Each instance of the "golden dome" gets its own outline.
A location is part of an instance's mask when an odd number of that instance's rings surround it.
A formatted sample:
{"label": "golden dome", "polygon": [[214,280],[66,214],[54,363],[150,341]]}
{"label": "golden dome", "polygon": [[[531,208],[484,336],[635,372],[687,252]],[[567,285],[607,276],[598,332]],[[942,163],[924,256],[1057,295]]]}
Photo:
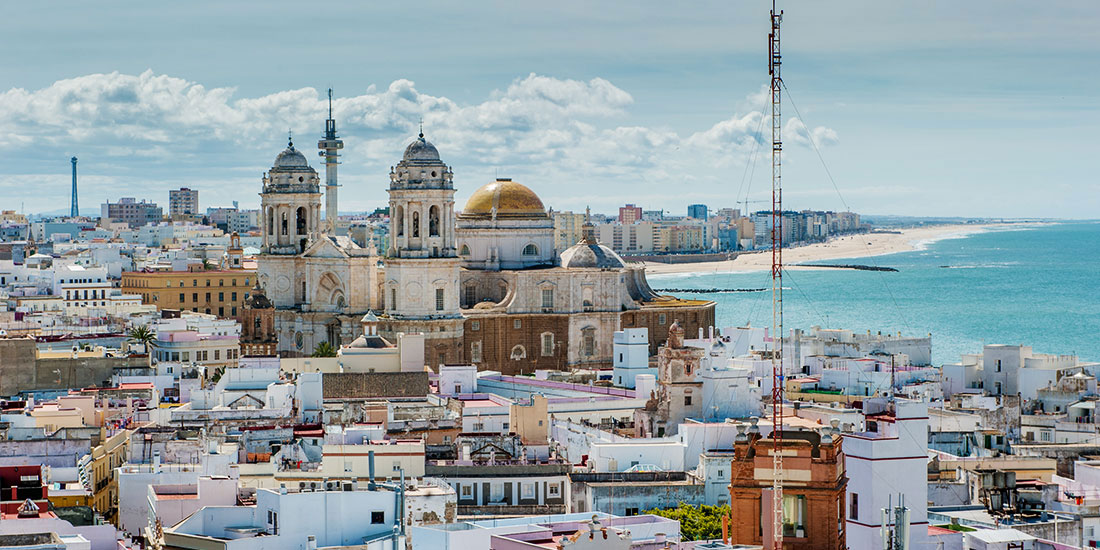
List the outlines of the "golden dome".
{"label": "golden dome", "polygon": [[505,178],[498,178],[497,180],[487,184],[476,190],[468,200],[460,216],[470,218],[488,218],[494,215],[498,218],[547,218],[546,210],[541,200],[534,191],[523,185]]}

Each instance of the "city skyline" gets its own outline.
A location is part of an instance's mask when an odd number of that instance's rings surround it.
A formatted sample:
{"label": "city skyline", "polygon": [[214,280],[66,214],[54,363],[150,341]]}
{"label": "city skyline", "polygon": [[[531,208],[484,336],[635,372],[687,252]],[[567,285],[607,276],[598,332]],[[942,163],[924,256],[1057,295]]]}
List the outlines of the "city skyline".
{"label": "city skyline", "polygon": [[[261,16],[241,6],[194,9],[134,7],[121,18],[74,3],[57,19],[27,5],[16,9],[0,28],[11,42],[29,45],[36,58],[8,58],[0,82],[0,145],[6,167],[0,183],[6,206],[34,212],[61,210],[69,188],[69,156],[81,158],[81,195],[85,208],[127,195],[166,203],[168,190],[188,186],[202,191],[202,206],[257,205],[261,174],[284,145],[290,129],[300,150],[313,156],[325,119],[325,88],[335,87],[335,119],[344,141],[342,211],[362,211],[385,205],[386,175],[423,120],[426,132],[455,171],[458,204],[495,176],[509,176],[534,188],[554,209],[613,211],[625,202],[677,212],[696,202],[718,207],[766,197],[766,170],[746,168],[764,101],[763,6],[621,7],[604,16],[570,3],[552,7],[507,6],[475,18],[445,4],[428,4],[433,24],[389,25],[405,15],[396,6],[348,7],[338,23],[288,4],[275,3]],[[1092,5],[1059,4],[1058,9],[1022,4],[875,8],[867,3],[851,2],[827,7],[793,2],[785,22],[785,77],[793,95],[786,108],[785,198],[791,207],[919,216],[1091,217],[1100,203],[1091,155],[1097,118],[1094,75],[1074,71],[1100,47],[1089,30],[1099,17]],[[844,199],[839,197],[806,138],[809,125]],[[236,32],[224,33],[204,22],[212,14]],[[269,21],[262,30],[243,24],[256,16]],[[125,30],[134,34],[125,39],[100,39]],[[69,34],[43,32],[42,24]],[[144,39],[155,47],[133,48]]]}

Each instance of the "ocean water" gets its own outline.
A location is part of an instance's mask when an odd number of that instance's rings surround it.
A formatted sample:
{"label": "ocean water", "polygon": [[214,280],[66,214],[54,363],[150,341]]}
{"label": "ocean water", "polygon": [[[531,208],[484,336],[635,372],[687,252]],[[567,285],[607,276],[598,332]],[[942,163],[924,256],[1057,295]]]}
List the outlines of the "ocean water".
{"label": "ocean water", "polygon": [[[901,332],[907,335],[932,334],[933,358],[937,365],[957,361],[962,353],[978,353],[984,344],[1030,344],[1037,353],[1078,354],[1083,360],[1100,361],[1100,223],[1071,222],[1048,225],[993,230],[967,235],[950,235],[936,241],[918,243],[918,250],[866,258],[822,261],[817,263],[874,265],[897,268],[898,272],[859,271],[843,269],[791,270],[784,273],[784,318],[787,329],[817,326],[861,331]],[[771,326],[770,292],[699,294],[716,301],[718,326]],[[769,271],[649,275],[652,288],[771,288]]]}

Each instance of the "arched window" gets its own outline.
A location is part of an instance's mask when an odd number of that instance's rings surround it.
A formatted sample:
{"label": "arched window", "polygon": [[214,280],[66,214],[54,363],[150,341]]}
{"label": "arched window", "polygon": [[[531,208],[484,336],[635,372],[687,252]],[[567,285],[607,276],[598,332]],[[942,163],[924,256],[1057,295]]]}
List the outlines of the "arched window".
{"label": "arched window", "polygon": [[459,254],[462,256],[469,256],[471,252],[470,251],[469,247],[465,244],[463,244],[460,250]]}
{"label": "arched window", "polygon": [[281,234],[285,236],[288,235],[288,221],[286,212],[283,212],[281,216]]}
{"label": "arched window", "polygon": [[412,237],[416,238],[420,237],[420,217],[418,211],[414,211],[412,215]]}
{"label": "arched window", "polygon": [[523,248],[522,254],[526,256],[534,256],[538,255],[538,249],[536,245],[532,244],[528,244]]}
{"label": "arched window", "polygon": [[591,288],[584,288],[582,292],[582,303],[583,307],[588,308],[593,307],[593,293]]}
{"label": "arched window", "polygon": [[267,210],[267,232],[270,236],[275,234],[274,209],[270,207]]}
{"label": "arched window", "polygon": [[296,212],[296,234],[301,235],[305,235],[307,231],[306,230],[307,225],[306,212],[304,207],[299,207]]}
{"label": "arched window", "polygon": [[400,236],[404,235],[404,210],[402,206],[397,206],[396,209],[395,220],[396,230],[396,234]]}
{"label": "arched window", "polygon": [[439,207],[436,205],[432,205],[429,210],[429,236],[439,236],[439,228],[440,220]]}

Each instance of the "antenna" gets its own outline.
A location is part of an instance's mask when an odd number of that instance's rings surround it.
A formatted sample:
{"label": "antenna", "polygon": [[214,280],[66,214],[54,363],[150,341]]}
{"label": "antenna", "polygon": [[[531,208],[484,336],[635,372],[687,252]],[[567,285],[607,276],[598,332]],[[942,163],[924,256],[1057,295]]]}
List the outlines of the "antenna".
{"label": "antenna", "polygon": [[71,207],[70,216],[75,217],[79,216],[77,185],[77,164],[78,160],[76,156],[71,157],[72,173]]}
{"label": "antenna", "polygon": [[332,103],[333,89],[330,87],[328,90],[328,119],[333,119],[332,112]]}
{"label": "antenna", "polygon": [[783,550],[783,472],[782,445],[784,380],[782,359],[783,325],[782,278],[782,199],[781,176],[782,137],[781,132],[781,81],[780,27],[782,19],[782,11],[776,12],[775,0],[773,0],[770,15],[771,31],[769,35],[769,66],[772,113],[772,199],[771,225],[772,327],[772,443],[772,473],[773,477],[772,498],[772,545],[775,550]]}

